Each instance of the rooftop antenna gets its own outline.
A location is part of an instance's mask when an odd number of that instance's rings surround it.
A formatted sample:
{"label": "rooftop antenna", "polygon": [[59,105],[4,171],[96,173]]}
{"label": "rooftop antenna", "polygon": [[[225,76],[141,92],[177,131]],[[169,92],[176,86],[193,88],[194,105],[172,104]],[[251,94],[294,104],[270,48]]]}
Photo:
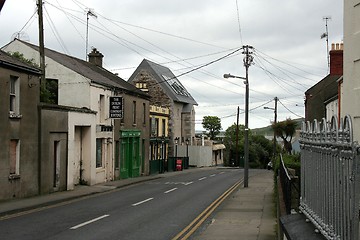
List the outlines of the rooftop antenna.
{"label": "rooftop antenna", "polygon": [[327,55],[328,69],[328,73],[330,68],[330,63],[329,48],[328,35],[329,37],[328,30],[328,21],[331,20],[331,16],[326,16],[324,17],[323,18],[324,22],[325,20],[326,32],[321,35],[321,39],[326,38],[327,50]]}
{"label": "rooftop antenna", "polygon": [[89,24],[89,16],[91,16],[97,18],[97,16],[94,12],[93,9],[88,9],[86,14],[87,16],[86,31],[86,62],[88,59],[88,33],[89,31],[88,32]]}

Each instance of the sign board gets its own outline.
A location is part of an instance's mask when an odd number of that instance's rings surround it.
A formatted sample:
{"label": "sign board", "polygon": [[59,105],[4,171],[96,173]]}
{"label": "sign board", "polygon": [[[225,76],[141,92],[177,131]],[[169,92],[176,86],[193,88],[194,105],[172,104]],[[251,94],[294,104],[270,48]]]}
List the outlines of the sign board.
{"label": "sign board", "polygon": [[123,117],[123,98],[121,97],[110,97],[110,99],[109,104],[110,102],[109,111],[109,117],[112,118],[118,118],[122,119]]}

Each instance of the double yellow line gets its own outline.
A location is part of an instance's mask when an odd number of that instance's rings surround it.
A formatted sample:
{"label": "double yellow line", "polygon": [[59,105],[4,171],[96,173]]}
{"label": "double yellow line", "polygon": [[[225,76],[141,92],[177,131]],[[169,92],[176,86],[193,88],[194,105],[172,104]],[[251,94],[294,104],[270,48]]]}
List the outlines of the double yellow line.
{"label": "double yellow line", "polygon": [[242,182],[243,181],[238,181],[213,202],[197,217],[185,228],[175,236],[172,240],[185,240],[189,238],[213,212],[235,189],[239,187]]}

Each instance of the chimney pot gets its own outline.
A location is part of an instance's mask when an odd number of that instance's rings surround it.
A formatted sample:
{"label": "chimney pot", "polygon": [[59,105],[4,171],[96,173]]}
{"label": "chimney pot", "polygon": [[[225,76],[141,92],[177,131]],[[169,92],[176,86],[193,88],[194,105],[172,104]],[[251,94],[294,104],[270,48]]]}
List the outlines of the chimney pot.
{"label": "chimney pot", "polygon": [[343,75],[343,43],[332,43],[332,48],[330,52],[330,75]]}
{"label": "chimney pot", "polygon": [[103,59],[104,56],[95,48],[93,48],[91,53],[88,54],[88,61],[93,64],[98,65],[96,66],[102,67]]}

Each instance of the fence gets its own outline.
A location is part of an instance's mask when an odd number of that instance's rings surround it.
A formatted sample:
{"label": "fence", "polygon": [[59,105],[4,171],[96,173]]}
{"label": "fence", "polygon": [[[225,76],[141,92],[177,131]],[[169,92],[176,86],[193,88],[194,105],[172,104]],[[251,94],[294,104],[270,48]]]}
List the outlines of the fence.
{"label": "fence", "polygon": [[291,176],[291,174],[289,174],[288,170],[285,165],[281,154],[280,153],[280,157],[279,176],[282,190],[283,194],[283,200],[285,204],[286,211],[287,215],[291,213],[291,209],[293,209],[293,199],[299,197],[299,189],[298,182],[295,176]]}
{"label": "fence", "polygon": [[302,124],[301,139],[301,190],[300,209],[307,217],[327,239],[341,239],[345,240],[358,239],[359,229],[359,198],[360,194],[359,181],[359,147],[358,143],[353,141],[353,134],[351,118],[347,116],[339,122],[335,115],[328,124],[324,118],[321,123],[314,121],[312,125],[308,122]]}

